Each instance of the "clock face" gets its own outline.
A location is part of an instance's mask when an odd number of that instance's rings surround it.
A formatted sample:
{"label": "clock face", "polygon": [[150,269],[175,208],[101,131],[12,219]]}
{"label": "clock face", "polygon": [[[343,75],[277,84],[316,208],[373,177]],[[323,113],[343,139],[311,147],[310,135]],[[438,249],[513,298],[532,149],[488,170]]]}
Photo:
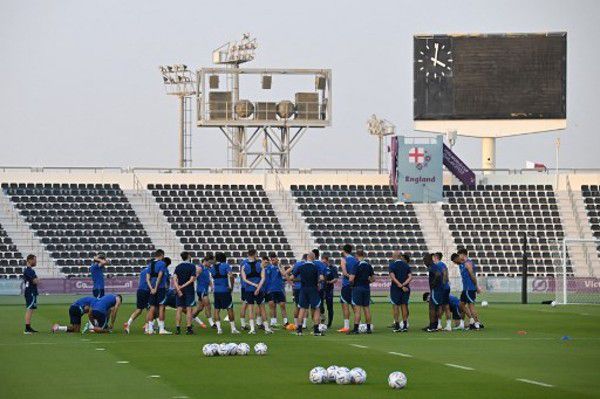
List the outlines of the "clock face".
{"label": "clock face", "polygon": [[448,40],[434,38],[421,41],[421,44],[415,52],[415,66],[417,74],[423,78],[426,83],[430,83],[439,82],[452,76],[453,66],[453,58],[451,45]]}

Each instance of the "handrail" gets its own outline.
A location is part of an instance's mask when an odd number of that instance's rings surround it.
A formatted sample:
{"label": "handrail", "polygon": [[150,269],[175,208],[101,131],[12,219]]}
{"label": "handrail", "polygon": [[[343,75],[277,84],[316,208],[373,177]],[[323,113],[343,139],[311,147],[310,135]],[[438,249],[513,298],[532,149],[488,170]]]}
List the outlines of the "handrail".
{"label": "handrail", "polygon": [[[584,239],[584,233],[581,218],[580,220],[579,214],[571,184],[567,174],[566,179],[566,184],[567,192],[571,208],[571,211],[574,216],[575,221],[578,233],[580,239]],[[590,275],[593,275],[593,269],[591,264],[590,255],[586,245],[582,246],[583,251],[583,255]]]}
{"label": "handrail", "polygon": [[280,180],[278,174],[274,174],[274,178],[276,189],[279,193],[279,197],[283,200],[283,204],[285,208],[285,210],[290,216],[295,229],[299,233],[301,244],[304,250],[308,250],[309,242],[307,242],[306,237],[310,235],[310,231],[306,227],[304,220],[299,219],[296,213],[296,204],[294,200],[289,197],[289,190],[286,190]]}

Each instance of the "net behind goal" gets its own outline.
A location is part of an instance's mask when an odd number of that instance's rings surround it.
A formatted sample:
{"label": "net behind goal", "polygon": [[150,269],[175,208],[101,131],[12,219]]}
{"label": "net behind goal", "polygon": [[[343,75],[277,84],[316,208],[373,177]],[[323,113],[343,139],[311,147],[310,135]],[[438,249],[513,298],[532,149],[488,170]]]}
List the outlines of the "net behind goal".
{"label": "net behind goal", "polygon": [[600,240],[594,239],[582,239],[566,238],[559,243],[560,247],[560,264],[556,266],[555,287],[556,302],[559,304],[600,304]]}

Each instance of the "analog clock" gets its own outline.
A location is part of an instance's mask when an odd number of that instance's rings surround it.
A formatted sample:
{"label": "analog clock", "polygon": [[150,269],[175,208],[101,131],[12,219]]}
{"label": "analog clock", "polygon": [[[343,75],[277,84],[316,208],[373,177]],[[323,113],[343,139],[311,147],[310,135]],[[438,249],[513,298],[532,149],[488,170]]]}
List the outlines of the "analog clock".
{"label": "analog clock", "polygon": [[448,40],[434,38],[427,40],[421,41],[421,46],[415,51],[415,66],[417,74],[421,76],[428,83],[440,82],[452,76],[453,66],[453,57],[451,45]]}

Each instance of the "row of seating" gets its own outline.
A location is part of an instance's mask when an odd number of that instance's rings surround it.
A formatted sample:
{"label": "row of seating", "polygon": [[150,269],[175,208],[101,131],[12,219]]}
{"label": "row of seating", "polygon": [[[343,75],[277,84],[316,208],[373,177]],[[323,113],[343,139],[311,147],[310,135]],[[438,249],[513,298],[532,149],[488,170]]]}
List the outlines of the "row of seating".
{"label": "row of seating", "polygon": [[[12,239],[8,236],[6,231],[0,223],[0,277],[11,275],[15,273],[20,273],[22,268],[25,264],[25,261],[21,253],[13,243]],[[15,266],[19,266],[16,269]],[[18,269],[18,271],[14,271]]]}

